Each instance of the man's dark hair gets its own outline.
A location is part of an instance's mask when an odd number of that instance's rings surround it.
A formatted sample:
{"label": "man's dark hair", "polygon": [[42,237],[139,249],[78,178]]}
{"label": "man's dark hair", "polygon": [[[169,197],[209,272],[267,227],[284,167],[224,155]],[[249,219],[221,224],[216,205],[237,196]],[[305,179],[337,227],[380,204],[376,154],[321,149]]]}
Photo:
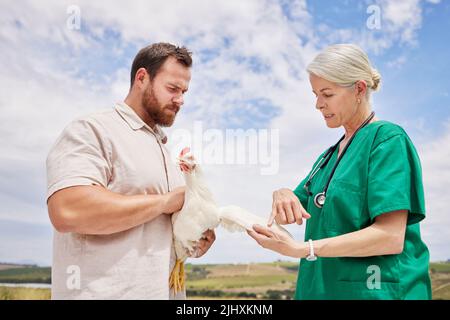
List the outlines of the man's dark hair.
{"label": "man's dark hair", "polygon": [[190,68],[192,64],[192,53],[185,47],[178,47],[169,43],[155,43],[140,50],[134,59],[131,70],[131,86],[132,86],[138,69],[145,68],[149,74],[151,81],[156,76],[159,70],[168,57],[172,57],[176,58],[178,62]]}

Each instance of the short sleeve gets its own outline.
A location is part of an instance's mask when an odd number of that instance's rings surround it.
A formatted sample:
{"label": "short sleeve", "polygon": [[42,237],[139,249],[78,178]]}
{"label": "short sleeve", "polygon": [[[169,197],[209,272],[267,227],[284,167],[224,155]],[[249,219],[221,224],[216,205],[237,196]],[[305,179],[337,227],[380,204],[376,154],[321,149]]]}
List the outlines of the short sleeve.
{"label": "short sleeve", "polygon": [[307,208],[308,196],[308,195],[305,189],[304,190],[304,186],[308,179],[308,177],[305,177],[300,183],[293,191],[305,209]]}
{"label": "short sleeve", "polygon": [[305,209],[307,208],[308,200],[309,195],[308,194],[304,187],[307,181],[313,170],[321,159],[322,159],[326,151],[324,151],[316,160],[311,170],[308,174],[293,191]]}
{"label": "short sleeve", "polygon": [[108,146],[104,141],[100,128],[87,120],[76,120],[67,126],[52,147],[48,155],[46,163],[47,171],[47,200],[52,194],[61,189],[73,186],[82,185],[99,185],[107,187],[112,172],[110,163],[108,159],[110,159]]}
{"label": "short sleeve", "polygon": [[381,214],[399,210],[408,210],[408,225],[416,223],[425,218],[425,208],[421,166],[417,151],[406,134],[397,134],[381,142],[372,149],[369,161],[368,186],[367,190],[369,215],[372,221]]}

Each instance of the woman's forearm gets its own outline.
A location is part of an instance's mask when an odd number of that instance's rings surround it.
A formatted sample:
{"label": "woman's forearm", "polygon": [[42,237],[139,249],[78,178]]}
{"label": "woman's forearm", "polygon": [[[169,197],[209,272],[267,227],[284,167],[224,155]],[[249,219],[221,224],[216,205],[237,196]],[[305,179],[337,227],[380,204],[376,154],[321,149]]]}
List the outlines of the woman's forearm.
{"label": "woman's forearm", "polygon": [[354,232],[335,237],[318,240],[313,242],[315,252],[317,256],[324,257],[361,257],[382,255],[397,254],[402,252],[402,245],[395,236],[386,232],[386,231],[369,226],[367,228]]}
{"label": "woman's forearm", "polygon": [[[370,226],[360,230],[334,237],[317,240],[313,241],[314,250],[316,255],[320,257],[360,257],[397,254],[403,252],[404,237],[406,225],[407,212],[404,210],[384,214],[378,217],[376,221]],[[300,247],[299,251],[303,257],[309,254],[309,247],[308,243],[303,243]]]}

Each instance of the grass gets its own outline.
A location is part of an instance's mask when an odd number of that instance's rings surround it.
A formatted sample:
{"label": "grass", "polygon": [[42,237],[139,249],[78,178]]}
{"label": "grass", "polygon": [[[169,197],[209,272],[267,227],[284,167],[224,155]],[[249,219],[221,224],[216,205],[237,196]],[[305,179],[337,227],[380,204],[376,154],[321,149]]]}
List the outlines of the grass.
{"label": "grass", "polygon": [[34,288],[14,287],[6,287],[0,286],[0,300],[49,300],[51,296],[50,289],[38,289]]}
{"label": "grass", "polygon": [[437,287],[433,290],[433,299],[436,300],[450,300],[450,283],[445,284],[445,285]]}
{"label": "grass", "polygon": [[192,267],[199,274],[203,274],[203,277],[190,278],[188,270],[187,293],[189,298],[200,298],[203,296],[208,296],[212,298],[221,298],[226,297],[235,299],[263,299],[271,298],[288,299],[292,297],[294,292],[297,275],[297,268],[298,264],[287,262],[277,263],[242,264],[202,265],[196,265]]}
{"label": "grass", "polygon": [[[186,287],[188,292],[188,298],[193,299],[288,299],[292,297],[295,287],[298,264],[293,262],[273,262],[275,263],[246,264],[186,265],[187,279]],[[48,283],[50,279],[50,268],[42,268],[29,266],[23,267],[12,267],[0,269],[0,282],[18,283],[25,282],[35,282]],[[433,299],[440,300],[450,300],[450,263],[430,263],[430,272],[432,280]],[[11,287],[0,287],[0,300],[21,299],[50,299],[50,289],[42,289]]]}
{"label": "grass", "polygon": [[249,288],[263,286],[269,286],[275,284],[286,282],[294,282],[296,278],[296,275],[287,276],[281,275],[267,275],[265,276],[240,276],[224,277],[210,278],[193,281],[188,282],[187,287],[188,288],[196,289],[200,288],[211,289],[220,289],[245,288]]}

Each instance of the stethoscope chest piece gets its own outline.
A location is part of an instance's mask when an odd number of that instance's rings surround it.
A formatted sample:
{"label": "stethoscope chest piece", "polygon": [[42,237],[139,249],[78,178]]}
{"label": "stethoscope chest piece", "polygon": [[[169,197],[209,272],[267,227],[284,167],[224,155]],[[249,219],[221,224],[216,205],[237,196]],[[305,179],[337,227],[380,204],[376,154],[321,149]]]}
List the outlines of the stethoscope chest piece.
{"label": "stethoscope chest piece", "polygon": [[[370,115],[355,132],[349,140],[335,163],[332,169],[328,179],[322,192],[315,195],[313,200],[316,207],[321,208],[323,207],[326,199],[326,193],[331,181],[334,174],[340,161],[356,135],[360,129],[367,125],[373,118],[375,114],[373,111]],[[340,142],[345,138],[344,134],[336,144],[329,148],[320,161],[316,164],[311,173],[309,177],[307,182],[305,183],[304,187],[309,196],[314,195],[309,190],[312,178],[317,174],[319,170],[325,167],[325,166],[331,158],[332,155],[339,146]]]}
{"label": "stethoscope chest piece", "polygon": [[318,208],[322,208],[325,202],[326,198],[326,196],[324,192],[320,192],[322,193],[318,193],[314,198],[314,203]]}

